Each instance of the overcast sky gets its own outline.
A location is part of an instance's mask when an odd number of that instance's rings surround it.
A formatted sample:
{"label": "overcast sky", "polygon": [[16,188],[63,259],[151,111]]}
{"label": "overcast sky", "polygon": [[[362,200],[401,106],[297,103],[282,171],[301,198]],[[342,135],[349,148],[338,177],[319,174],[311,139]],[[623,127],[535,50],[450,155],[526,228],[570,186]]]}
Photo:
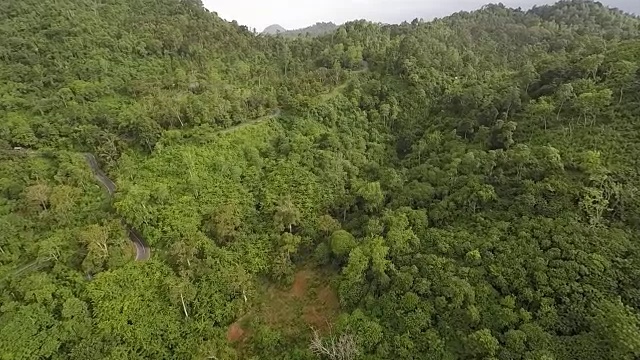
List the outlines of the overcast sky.
{"label": "overcast sky", "polygon": [[[216,12],[223,18],[230,21],[235,20],[241,24],[261,31],[266,27],[273,24],[278,24],[288,29],[295,29],[305,27],[321,21],[340,24],[350,20],[365,19],[377,22],[396,23],[417,18],[430,19],[434,17],[442,17],[461,10],[471,11],[489,2],[501,2],[507,6],[528,8],[535,4],[553,4],[554,0],[405,0],[252,0],[203,0],[204,5],[210,10]],[[620,8],[626,11],[640,13],[640,0],[600,0],[604,4]]]}

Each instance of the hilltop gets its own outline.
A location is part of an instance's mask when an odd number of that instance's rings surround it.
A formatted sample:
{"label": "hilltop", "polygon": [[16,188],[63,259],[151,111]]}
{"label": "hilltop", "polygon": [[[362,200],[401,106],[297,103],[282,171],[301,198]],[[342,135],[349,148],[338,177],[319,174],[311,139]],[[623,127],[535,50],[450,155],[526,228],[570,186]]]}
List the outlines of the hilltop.
{"label": "hilltop", "polygon": [[280,33],[285,33],[288,31],[283,27],[279,25],[275,24],[269,26],[262,31],[262,34],[266,34],[273,35]]}

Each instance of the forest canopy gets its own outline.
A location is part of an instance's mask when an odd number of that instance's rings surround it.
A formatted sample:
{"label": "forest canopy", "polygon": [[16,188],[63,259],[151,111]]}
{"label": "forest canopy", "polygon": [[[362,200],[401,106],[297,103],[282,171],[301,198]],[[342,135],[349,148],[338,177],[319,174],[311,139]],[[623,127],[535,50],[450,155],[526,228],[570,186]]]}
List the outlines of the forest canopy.
{"label": "forest canopy", "polygon": [[[542,359],[639,359],[640,350],[640,19],[592,1],[574,0],[523,10],[494,4],[427,22],[418,19],[393,26],[357,20],[340,26],[327,35],[290,37],[256,34],[205,9],[199,0],[8,1],[0,12],[0,146],[0,359]],[[138,257],[141,245],[150,250],[150,259]]]}

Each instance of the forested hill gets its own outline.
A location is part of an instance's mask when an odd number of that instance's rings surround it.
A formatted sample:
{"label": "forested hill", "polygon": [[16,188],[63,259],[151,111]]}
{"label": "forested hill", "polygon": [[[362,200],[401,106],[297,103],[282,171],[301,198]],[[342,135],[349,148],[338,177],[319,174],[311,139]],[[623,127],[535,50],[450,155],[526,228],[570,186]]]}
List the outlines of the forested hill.
{"label": "forested hill", "polygon": [[277,75],[270,72],[272,65],[271,56],[262,51],[259,41],[247,29],[224,22],[218,16],[203,9],[199,1],[148,0],[98,2],[65,0],[53,1],[7,1],[0,13],[2,63],[0,79],[2,97],[0,108],[7,120],[3,124],[2,142],[27,147],[56,146],[94,148],[111,158],[128,145],[151,149],[164,130],[204,124],[216,127],[225,127],[248,118],[269,113],[275,106],[274,82],[278,83]]}
{"label": "forested hill", "polygon": [[[346,23],[327,36],[291,38],[251,34],[244,26],[226,22],[194,0],[8,1],[0,8],[0,158],[0,359],[33,359],[629,359],[640,359],[640,19],[590,1],[565,1],[524,11],[493,5],[432,21],[385,25],[361,21]],[[93,153],[118,190],[112,197],[101,189],[82,153]],[[124,223],[138,230],[152,250],[150,260],[137,262]]]}

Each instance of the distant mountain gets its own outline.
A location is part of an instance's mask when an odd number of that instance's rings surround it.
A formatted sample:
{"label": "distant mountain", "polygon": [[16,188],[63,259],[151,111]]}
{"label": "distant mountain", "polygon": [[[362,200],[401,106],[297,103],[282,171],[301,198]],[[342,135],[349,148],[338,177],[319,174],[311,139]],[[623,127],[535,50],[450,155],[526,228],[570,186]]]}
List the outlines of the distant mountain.
{"label": "distant mountain", "polygon": [[319,22],[311,26],[305,28],[287,31],[285,35],[291,36],[304,35],[308,34],[312,36],[317,36],[321,35],[335,31],[339,26],[331,22]]}
{"label": "distant mountain", "polygon": [[280,33],[286,33],[287,31],[285,28],[277,24],[273,24],[275,25],[271,25],[264,29],[265,30],[261,33],[265,34],[274,35]]}
{"label": "distant mountain", "polygon": [[300,35],[304,35],[317,36],[321,35],[335,31],[339,26],[331,22],[319,22],[311,26],[304,28],[292,30],[286,30],[281,26],[276,24],[268,27],[261,33],[265,34],[274,35],[280,33],[287,37],[296,37]]}

